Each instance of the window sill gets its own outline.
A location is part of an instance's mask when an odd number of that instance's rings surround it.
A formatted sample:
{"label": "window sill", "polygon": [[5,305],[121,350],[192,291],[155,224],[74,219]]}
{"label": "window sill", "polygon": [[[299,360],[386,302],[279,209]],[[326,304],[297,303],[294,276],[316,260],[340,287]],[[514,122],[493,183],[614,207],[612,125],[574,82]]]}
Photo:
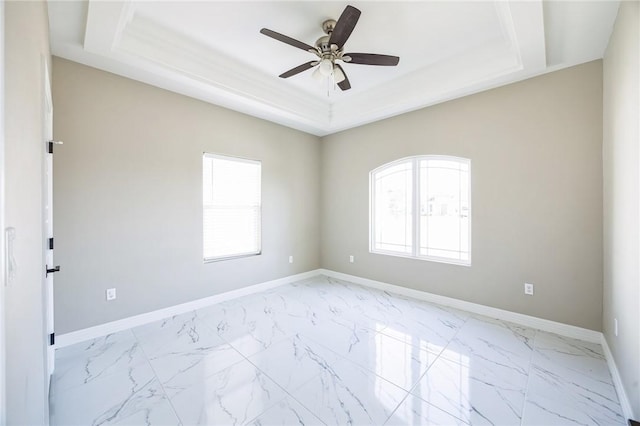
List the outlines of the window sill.
{"label": "window sill", "polygon": [[256,253],[251,253],[235,255],[222,257],[209,258],[205,258],[203,259],[203,263],[213,263],[227,260],[231,260],[262,255],[261,251]]}
{"label": "window sill", "polygon": [[429,261],[438,263],[442,263],[460,266],[472,267],[471,260],[467,261],[431,256],[414,256],[409,254],[405,254],[387,251],[377,250],[371,250],[370,248],[369,252],[373,254],[405,258],[410,259],[425,261]]}

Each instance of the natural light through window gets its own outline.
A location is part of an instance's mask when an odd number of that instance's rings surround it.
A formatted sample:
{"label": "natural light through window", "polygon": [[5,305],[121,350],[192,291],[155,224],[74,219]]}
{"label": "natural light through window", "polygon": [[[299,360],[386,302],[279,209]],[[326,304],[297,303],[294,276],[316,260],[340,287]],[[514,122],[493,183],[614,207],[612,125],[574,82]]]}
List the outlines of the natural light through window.
{"label": "natural light through window", "polygon": [[[375,345],[374,351],[375,355],[376,390],[384,389],[383,382],[389,381],[404,388],[411,388],[428,368],[430,363],[434,361],[437,355],[427,351],[425,342],[413,336],[394,329],[381,324],[376,324]],[[393,411],[396,405],[393,399],[386,398],[384,392],[376,395],[380,403],[389,411]]]}
{"label": "natural light through window", "polygon": [[428,260],[467,265],[471,265],[471,225],[470,160],[464,158],[445,156],[415,156],[388,163],[370,172],[370,250],[375,253],[411,257]]}
{"label": "natural light through window", "polygon": [[[397,405],[382,391],[380,384],[387,380],[403,388],[413,388],[412,392],[394,413],[388,422],[390,424],[411,424],[411,419],[420,418],[431,418],[429,412],[434,409],[434,417],[439,410],[424,401],[439,401],[443,407],[447,404],[473,409],[469,407],[470,393],[470,362],[468,357],[451,349],[444,351],[444,347],[414,334],[395,329],[394,326],[376,325],[375,350],[376,396],[380,404],[391,412]],[[440,354],[446,354],[448,361],[444,361],[446,369],[438,368],[423,375]],[[447,399],[443,400],[445,394]]]}
{"label": "natural light through window", "polygon": [[203,245],[204,261],[210,261],[257,254],[261,253],[261,163],[257,161],[204,153],[203,158]]}

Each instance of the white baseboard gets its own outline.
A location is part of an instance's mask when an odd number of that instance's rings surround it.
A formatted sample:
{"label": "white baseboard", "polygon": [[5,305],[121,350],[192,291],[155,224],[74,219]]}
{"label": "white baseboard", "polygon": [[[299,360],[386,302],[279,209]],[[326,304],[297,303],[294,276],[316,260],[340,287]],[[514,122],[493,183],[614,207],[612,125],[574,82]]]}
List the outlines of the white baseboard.
{"label": "white baseboard", "polygon": [[274,288],[319,275],[323,275],[377,289],[467,311],[478,314],[519,324],[525,326],[602,345],[625,418],[634,418],[631,406],[623,386],[615,361],[605,338],[600,332],[496,308],[382,282],[325,269],[317,269],[310,271],[285,277],[185,303],[64,334],[56,337],[56,347],[62,347],[99,337],[212,305],[218,303]]}
{"label": "white baseboard", "polygon": [[601,343],[601,333],[596,331],[557,322],[522,314],[448,297],[395,285],[329,270],[321,269],[321,273],[330,277],[343,280],[389,292],[459,309],[478,314],[515,323],[529,327],[553,333],[594,343]]}
{"label": "white baseboard", "polygon": [[634,413],[622,382],[621,377],[616,364],[614,358],[604,334],[601,334],[601,344],[603,348],[610,372],[611,372],[613,382],[619,399],[623,413],[626,419],[635,419]]}
{"label": "white baseboard", "polygon": [[176,315],[188,312],[218,303],[252,294],[316,276],[320,274],[320,270],[313,270],[302,273],[245,287],[235,290],[165,308],[126,318],[79,330],[56,336],[56,348],[60,348],[84,341],[100,337],[134,327],[146,324]]}
{"label": "white baseboard", "polygon": [[635,418],[614,359],[603,333],[557,322],[517,313],[448,297],[355,276],[321,268],[320,273],[327,276],[365,286],[430,302],[463,310],[474,313],[519,324],[525,326],[557,334],[564,336],[594,343],[598,343],[602,345],[604,353],[621,406],[625,419]]}

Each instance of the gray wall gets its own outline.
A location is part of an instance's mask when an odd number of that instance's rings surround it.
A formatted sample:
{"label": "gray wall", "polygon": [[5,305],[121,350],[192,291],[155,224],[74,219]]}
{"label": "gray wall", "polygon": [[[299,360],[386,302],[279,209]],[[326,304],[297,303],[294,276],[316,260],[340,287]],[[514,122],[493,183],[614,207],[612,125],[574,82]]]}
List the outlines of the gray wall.
{"label": "gray wall", "polygon": [[5,9],[5,129],[5,210],[6,226],[16,228],[15,259],[18,267],[14,281],[5,291],[6,361],[6,420],[8,425],[37,425],[48,424],[48,413],[45,360],[45,337],[43,295],[43,248],[44,242],[42,212],[42,168],[44,153],[43,112],[43,61],[50,61],[47,8],[44,2],[5,2]]}
{"label": "gray wall", "polygon": [[[611,39],[603,61],[604,119],[603,125],[604,203],[604,297],[603,330],[621,376],[625,389],[632,404],[636,419],[640,418],[640,242],[640,139],[640,90],[639,83],[640,67],[640,8],[638,2],[622,2]],[[618,320],[618,337],[614,332],[614,317]]]}
{"label": "gray wall", "polygon": [[[413,112],[323,138],[322,153],[322,206],[321,261],[324,268],[596,330],[601,330],[602,297],[602,62],[596,61]],[[368,174],[370,170],[395,159],[418,154],[442,154],[470,158],[472,187],[472,266],[468,267],[368,253]],[[523,282],[535,283],[535,296],[524,296]],[[348,255],[355,255],[355,264],[348,263]]]}
{"label": "gray wall", "polygon": [[[319,264],[319,174],[320,140],[316,137],[55,57],[53,66],[54,98],[54,136],[66,143],[55,153],[54,170],[56,259],[64,268],[56,277],[55,300],[55,323],[58,334],[68,332],[317,268]],[[262,255],[206,264],[202,260],[202,152],[210,152],[262,160],[263,232]],[[105,288],[117,287],[117,300],[105,302]],[[294,255],[294,264],[288,264],[288,255]]]}

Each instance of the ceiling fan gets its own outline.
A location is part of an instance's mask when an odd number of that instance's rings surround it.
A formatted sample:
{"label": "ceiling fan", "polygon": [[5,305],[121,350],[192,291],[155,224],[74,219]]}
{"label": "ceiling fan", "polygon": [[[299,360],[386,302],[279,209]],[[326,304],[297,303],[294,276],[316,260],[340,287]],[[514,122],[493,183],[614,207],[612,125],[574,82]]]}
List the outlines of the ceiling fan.
{"label": "ceiling fan", "polygon": [[319,38],[313,46],[307,44],[266,28],[261,29],[260,33],[282,42],[303,50],[308,51],[316,55],[318,59],[305,63],[283,73],[278,77],[285,78],[290,77],[317,66],[312,76],[317,79],[332,77],[335,82],[343,91],[351,88],[350,82],[338,61],[355,64],[386,66],[397,66],[400,57],[395,56],[365,53],[344,53],[344,45],[354,29],[362,12],[349,4],[344,10],[337,21],[330,19],[323,22],[322,29],[327,34]]}

